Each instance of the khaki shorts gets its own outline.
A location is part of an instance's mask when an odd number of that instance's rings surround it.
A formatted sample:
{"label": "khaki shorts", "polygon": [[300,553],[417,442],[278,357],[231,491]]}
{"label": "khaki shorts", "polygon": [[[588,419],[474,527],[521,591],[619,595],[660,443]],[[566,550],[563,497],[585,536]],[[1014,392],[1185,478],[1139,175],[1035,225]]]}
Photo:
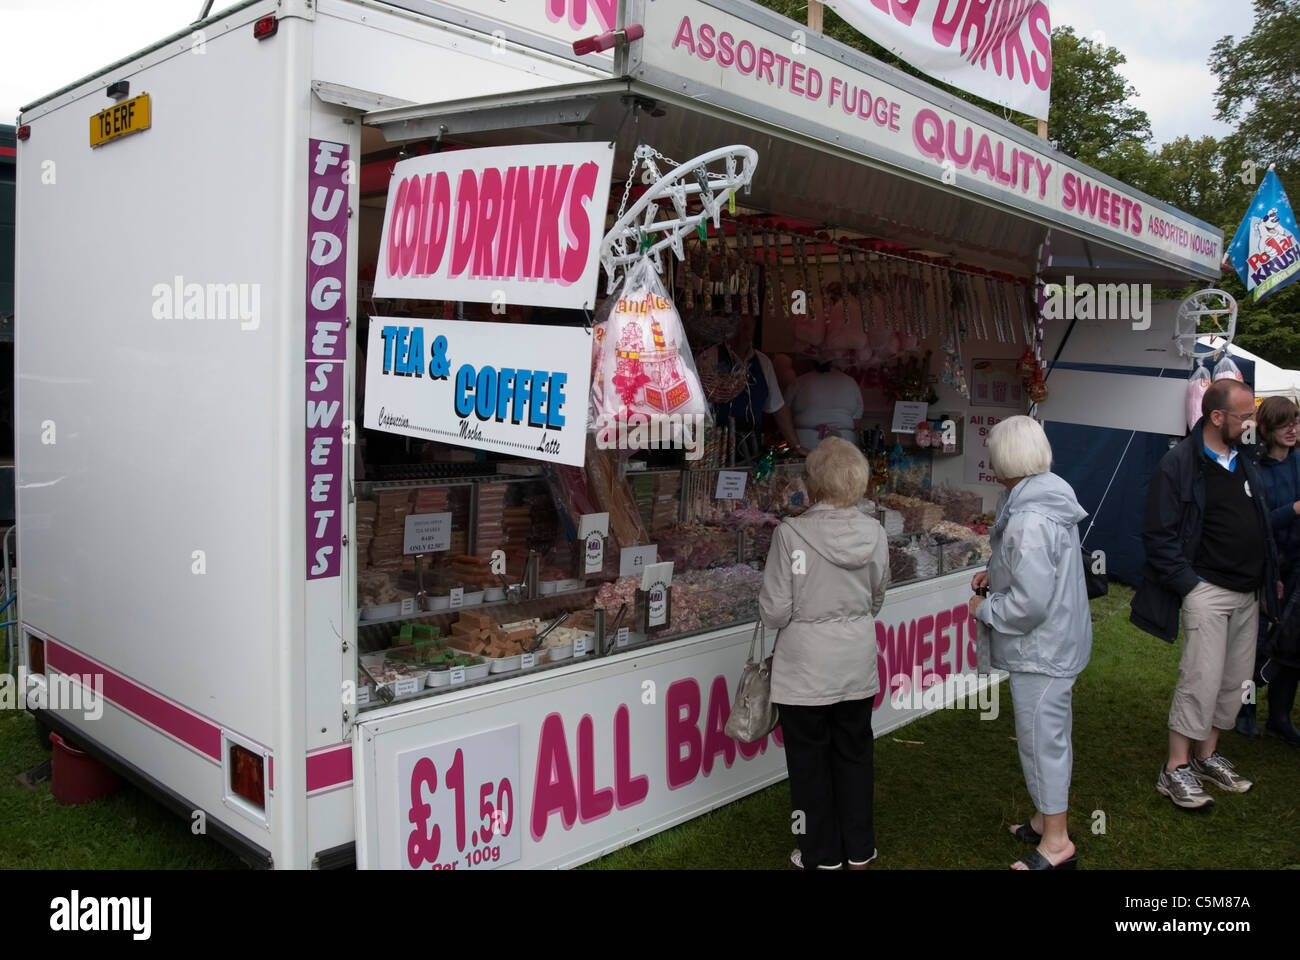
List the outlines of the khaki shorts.
{"label": "khaki shorts", "polygon": [[1207,739],[1213,727],[1224,731],[1233,727],[1253,674],[1259,618],[1259,602],[1256,594],[1235,592],[1203,581],[1184,597],[1182,604],[1183,646],[1178,679],[1167,723],[1171,730],[1198,741]]}

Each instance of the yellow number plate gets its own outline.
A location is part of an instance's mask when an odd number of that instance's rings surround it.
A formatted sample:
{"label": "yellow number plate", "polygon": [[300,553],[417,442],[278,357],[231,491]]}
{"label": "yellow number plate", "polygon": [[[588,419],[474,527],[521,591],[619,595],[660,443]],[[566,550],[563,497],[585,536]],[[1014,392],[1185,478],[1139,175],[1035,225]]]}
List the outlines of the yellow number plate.
{"label": "yellow number plate", "polygon": [[89,122],[89,141],[92,149],[112,140],[148,129],[151,125],[151,103],[149,94],[142,94],[110,107],[92,116]]}

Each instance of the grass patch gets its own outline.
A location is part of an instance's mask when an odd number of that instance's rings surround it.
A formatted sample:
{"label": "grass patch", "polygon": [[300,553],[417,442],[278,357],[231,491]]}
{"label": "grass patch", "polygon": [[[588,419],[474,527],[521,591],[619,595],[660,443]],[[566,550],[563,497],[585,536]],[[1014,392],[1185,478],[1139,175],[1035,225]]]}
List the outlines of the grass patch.
{"label": "grass patch", "polygon": [[[1076,683],[1071,830],[1084,869],[1273,869],[1300,866],[1300,850],[1294,839],[1300,820],[1300,753],[1272,738],[1249,743],[1231,731],[1222,736],[1222,750],[1256,786],[1246,796],[1226,795],[1209,787],[1217,802],[1211,811],[1184,813],[1155,792],[1154,783],[1167,746],[1166,720],[1180,651],[1134,628],[1127,620],[1131,590],[1113,585],[1109,595],[1093,603],[1094,649],[1091,663]],[[1005,825],[1023,821],[1032,813],[1019,766],[1009,693],[1003,688],[998,719],[982,722],[975,711],[941,711],[877,740],[875,816],[880,857],[874,869],[1005,869],[1022,848],[1005,833]],[[31,791],[16,784],[15,775],[45,759],[30,716],[20,711],[0,711],[0,869],[188,868],[229,870],[242,864],[213,839],[193,836],[189,825],[128,785],[109,801],[64,808],[53,800],[47,783]],[[783,869],[792,846],[788,790],[784,782],[588,864],[583,869]],[[1105,813],[1106,833],[1091,833],[1093,810]]]}
{"label": "grass patch", "polygon": [[[1249,743],[1232,731],[1221,735],[1221,749],[1256,786],[1246,795],[1232,795],[1207,787],[1217,802],[1211,810],[1191,813],[1177,809],[1153,787],[1167,750],[1167,718],[1180,650],[1138,630],[1127,621],[1132,590],[1113,584],[1108,595],[1092,603],[1094,640],[1092,660],[1075,685],[1071,830],[1083,869],[1278,869],[1300,865],[1300,849],[1295,840],[1300,799],[1300,753],[1272,738]],[[875,755],[875,823],[880,856],[872,869],[1005,869],[1024,849],[1004,832],[1006,825],[1025,821],[1032,813],[1019,764],[1009,692],[1003,684],[998,719],[982,721],[974,711],[941,711],[877,739]],[[784,782],[587,865],[584,869],[786,869],[792,847],[788,786]],[[1092,833],[1094,810],[1105,814],[1105,833]],[[1260,702],[1260,716],[1266,711],[1266,692]]]}

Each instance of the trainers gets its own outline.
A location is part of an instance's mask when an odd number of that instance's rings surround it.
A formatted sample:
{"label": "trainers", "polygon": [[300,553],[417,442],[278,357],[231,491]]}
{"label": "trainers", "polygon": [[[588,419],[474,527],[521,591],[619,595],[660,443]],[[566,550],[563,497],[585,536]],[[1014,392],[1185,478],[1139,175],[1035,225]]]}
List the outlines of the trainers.
{"label": "trainers", "polygon": [[1187,809],[1197,809],[1213,805],[1213,799],[1202,788],[1200,781],[1189,765],[1184,764],[1171,771],[1162,768],[1157,783],[1157,791],[1169,798],[1177,806]]}
{"label": "trainers", "polygon": [[[804,869],[801,851],[798,847],[791,852],[789,859],[793,866],[799,869]],[[819,865],[818,870],[838,870],[843,869],[842,863],[831,866]]]}
{"label": "trainers", "polygon": [[878,849],[873,849],[871,856],[864,861],[855,861],[849,858],[848,865],[848,870],[865,870],[869,868],[869,864],[877,858],[878,853]]}
{"label": "trainers", "polygon": [[1234,772],[1233,764],[1217,752],[1202,760],[1193,755],[1190,762],[1192,771],[1202,781],[1208,780],[1221,788],[1234,793],[1244,793],[1251,789],[1252,782]]}

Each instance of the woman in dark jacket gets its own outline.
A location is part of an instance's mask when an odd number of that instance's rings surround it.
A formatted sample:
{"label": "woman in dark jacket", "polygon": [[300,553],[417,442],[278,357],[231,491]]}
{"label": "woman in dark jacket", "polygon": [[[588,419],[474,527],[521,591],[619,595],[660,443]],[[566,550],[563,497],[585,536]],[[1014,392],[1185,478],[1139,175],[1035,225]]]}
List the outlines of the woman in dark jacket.
{"label": "woman in dark jacket", "polygon": [[[1260,405],[1257,419],[1262,451],[1259,464],[1269,510],[1270,525],[1278,554],[1280,573],[1286,592],[1282,600],[1283,611],[1300,582],[1300,455],[1293,452],[1300,437],[1300,410],[1292,400],[1282,397],[1269,397]],[[1288,652],[1274,648],[1265,620],[1261,620],[1255,679],[1257,687],[1269,684],[1269,715],[1265,730],[1293,745],[1300,745],[1300,735],[1291,719],[1300,673],[1299,664],[1291,661]],[[1259,737],[1254,702],[1243,705],[1237,720],[1237,731],[1252,739]]]}

